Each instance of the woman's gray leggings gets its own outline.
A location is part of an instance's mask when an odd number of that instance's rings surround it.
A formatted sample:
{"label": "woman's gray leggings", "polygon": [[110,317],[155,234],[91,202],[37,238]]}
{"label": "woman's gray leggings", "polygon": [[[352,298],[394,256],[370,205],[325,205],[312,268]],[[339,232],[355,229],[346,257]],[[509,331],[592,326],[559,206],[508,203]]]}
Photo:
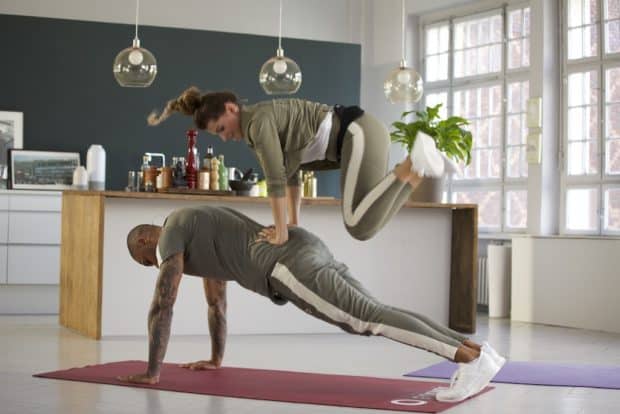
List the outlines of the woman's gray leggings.
{"label": "woman's gray leggings", "polygon": [[347,129],[342,146],[341,173],[342,209],[345,226],[350,234],[358,240],[367,240],[375,235],[407,201],[412,191],[411,185],[398,179],[393,172],[387,172],[390,138],[387,128],[379,121],[368,113],[364,113],[361,117],[352,122]]}

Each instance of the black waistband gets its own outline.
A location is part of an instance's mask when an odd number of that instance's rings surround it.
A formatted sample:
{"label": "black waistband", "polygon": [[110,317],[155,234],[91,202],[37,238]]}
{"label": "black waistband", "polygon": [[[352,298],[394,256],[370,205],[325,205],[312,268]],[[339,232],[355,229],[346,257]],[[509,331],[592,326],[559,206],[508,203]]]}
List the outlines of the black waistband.
{"label": "black waistband", "polygon": [[339,163],[341,159],[341,153],[344,135],[350,123],[354,121],[360,117],[364,114],[364,110],[357,106],[349,106],[335,105],[333,109],[335,114],[339,117],[340,125],[339,131],[337,137],[337,159]]}

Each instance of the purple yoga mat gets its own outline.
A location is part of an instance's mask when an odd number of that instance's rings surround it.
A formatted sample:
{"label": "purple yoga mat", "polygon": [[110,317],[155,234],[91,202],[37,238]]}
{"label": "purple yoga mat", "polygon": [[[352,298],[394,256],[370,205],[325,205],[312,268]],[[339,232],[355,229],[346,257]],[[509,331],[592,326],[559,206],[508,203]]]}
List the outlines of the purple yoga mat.
{"label": "purple yoga mat", "polygon": [[[578,387],[600,388],[611,389],[620,389],[620,366],[605,366],[583,365],[536,362],[528,362],[508,361],[491,382],[536,385]],[[457,364],[447,361],[423,369],[404,374],[408,377],[443,378],[449,378],[457,368]]]}

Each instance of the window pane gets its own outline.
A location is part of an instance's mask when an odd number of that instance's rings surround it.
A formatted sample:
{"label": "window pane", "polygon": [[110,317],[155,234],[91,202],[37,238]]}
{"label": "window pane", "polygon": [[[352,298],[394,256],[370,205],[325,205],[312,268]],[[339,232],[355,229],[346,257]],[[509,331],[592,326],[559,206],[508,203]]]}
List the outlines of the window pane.
{"label": "window pane", "polygon": [[616,187],[605,190],[604,213],[604,231],[613,232],[620,232],[620,188]]}
{"label": "window pane", "polygon": [[478,204],[478,223],[480,228],[500,230],[501,226],[501,202],[500,191],[492,190],[485,191],[481,190],[476,191],[455,191],[453,194],[453,202],[458,203]]}
{"label": "window pane", "polygon": [[478,30],[479,22],[477,21],[472,21],[467,24],[467,31],[466,46],[469,47],[474,47],[479,44],[478,37],[479,33]]}
{"label": "window pane", "polygon": [[439,56],[428,56],[426,62],[426,82],[432,82],[438,80],[439,64]]}
{"label": "window pane", "polygon": [[501,122],[501,118],[497,117],[489,118],[489,127],[490,141],[490,145],[496,147],[500,147],[502,139]]}
{"label": "window pane", "polygon": [[506,175],[511,178],[516,178],[520,177],[521,155],[521,147],[517,146],[518,147],[509,147],[506,149],[507,155],[507,171]]}
{"label": "window pane", "polygon": [[427,29],[426,36],[426,55],[435,54],[439,52],[439,32],[438,28],[431,28]]}
{"label": "window pane", "polygon": [[455,31],[455,67],[454,74],[455,78],[466,76],[474,76],[493,72],[497,72],[501,70],[501,39],[502,19],[500,14],[492,16],[459,22],[454,25]]}
{"label": "window pane", "polygon": [[529,39],[523,39],[523,45],[522,62],[522,66],[527,68],[530,64],[530,43]]}
{"label": "window pane", "polygon": [[509,12],[508,17],[508,38],[511,39],[518,38],[523,36],[523,14],[521,9],[517,9]]}
{"label": "window pane", "polygon": [[595,26],[588,26],[583,28],[583,45],[584,57],[588,57],[597,56],[599,38],[598,37],[598,28]]}
{"label": "window pane", "polygon": [[615,19],[620,18],[620,1],[618,0],[605,0],[605,19]]}
{"label": "window pane", "polygon": [[579,141],[583,140],[587,138],[584,128],[584,108],[579,107],[569,109],[568,114],[568,141]]}
{"label": "window pane", "polygon": [[478,53],[478,49],[472,49],[465,52],[466,60],[466,68],[465,72],[466,76],[472,76],[478,73],[482,73],[477,71],[478,58],[477,57]]}
{"label": "window pane", "polygon": [[454,46],[456,50],[464,49],[465,45],[465,24],[463,23],[458,23],[454,25],[454,34],[455,42]]}
{"label": "window pane", "polygon": [[569,75],[568,86],[568,105],[571,107],[582,105],[596,105],[598,102],[598,90],[599,86],[598,81],[598,75],[596,71],[592,71],[588,72],[574,73]]}
{"label": "window pane", "polygon": [[511,69],[517,68],[521,66],[522,58],[522,44],[521,40],[513,40],[508,42],[508,68]]}
{"label": "window pane", "polygon": [[446,25],[442,25],[439,29],[439,52],[445,52],[449,51],[449,27],[446,23]]}
{"label": "window pane", "polygon": [[598,173],[599,156],[598,145],[598,141],[588,141],[584,142],[570,142],[568,145],[568,175],[593,175]]}
{"label": "window pane", "polygon": [[523,229],[527,227],[527,191],[525,190],[506,191],[506,221],[507,227],[518,229]]}
{"label": "window pane", "polygon": [[568,124],[569,128],[568,133],[568,138],[569,142],[573,141],[594,140],[598,140],[598,127],[597,106],[592,106],[590,107],[584,107],[570,108],[568,112]]}
{"label": "window pane", "polygon": [[616,53],[620,52],[620,20],[615,20],[605,24],[605,33],[606,53]]}
{"label": "window pane", "polygon": [[465,59],[464,52],[462,51],[456,51],[454,54],[454,77],[459,78],[465,76],[464,67],[465,69]]}
{"label": "window pane", "polygon": [[480,73],[488,73],[489,71],[489,46],[485,46],[478,49],[478,57],[477,72]]}
{"label": "window pane", "polygon": [[606,137],[607,139],[614,138],[620,138],[620,104],[616,104],[608,105],[606,109],[606,124],[607,128]]}
{"label": "window pane", "polygon": [[617,67],[606,70],[606,101],[611,103],[612,102],[616,102],[620,103],[620,67]]}
{"label": "window pane", "polygon": [[568,43],[569,47],[567,47],[568,51],[568,60],[580,59],[584,57],[582,35],[582,28],[577,28],[575,29],[570,29],[568,32]]}
{"label": "window pane", "polygon": [[509,115],[507,121],[507,145],[520,145],[522,138],[522,132],[523,130],[521,122],[522,122],[521,115]]}
{"label": "window pane", "polygon": [[523,10],[523,30],[524,36],[529,36],[530,34],[530,8],[528,7]]}
{"label": "window pane", "polygon": [[489,72],[498,72],[501,70],[502,58],[502,49],[501,45],[495,44],[490,47],[490,65]]}
{"label": "window pane", "polygon": [[575,27],[583,24],[583,19],[582,15],[583,11],[582,6],[582,0],[568,0],[568,27]]}
{"label": "window pane", "polygon": [[620,139],[609,140],[606,144],[606,173],[610,175],[620,175]]}
{"label": "window pane", "polygon": [[430,107],[436,106],[436,105],[441,103],[442,105],[440,109],[439,115],[443,118],[447,118],[448,95],[447,92],[437,92],[435,93],[427,93],[425,96],[425,106]]}
{"label": "window pane", "polygon": [[583,16],[584,18],[583,24],[588,24],[597,23],[599,20],[598,15],[599,17],[599,0],[584,0],[584,6],[585,8]]}
{"label": "window pane", "polygon": [[449,55],[448,53],[444,53],[440,55],[439,56],[439,75],[438,80],[447,80],[448,78],[448,61]]}
{"label": "window pane", "polygon": [[491,41],[494,42],[501,42],[503,38],[503,21],[501,15],[496,15],[492,17],[491,18]]}
{"label": "window pane", "polygon": [[597,215],[598,209],[598,190],[595,188],[579,188],[577,189],[571,189],[567,190],[566,215],[566,226],[568,230],[587,231],[598,231],[598,219]]}

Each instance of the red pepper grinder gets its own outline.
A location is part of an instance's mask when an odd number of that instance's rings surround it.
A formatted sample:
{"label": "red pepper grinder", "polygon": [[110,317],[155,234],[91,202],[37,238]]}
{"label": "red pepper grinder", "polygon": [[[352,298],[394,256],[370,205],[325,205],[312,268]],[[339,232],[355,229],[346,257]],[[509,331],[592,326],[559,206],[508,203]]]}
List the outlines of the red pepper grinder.
{"label": "red pepper grinder", "polygon": [[197,150],[196,143],[197,131],[193,129],[189,129],[186,133],[188,140],[188,147],[186,161],[186,173],[185,178],[187,182],[188,188],[193,189],[197,188],[198,161]]}

